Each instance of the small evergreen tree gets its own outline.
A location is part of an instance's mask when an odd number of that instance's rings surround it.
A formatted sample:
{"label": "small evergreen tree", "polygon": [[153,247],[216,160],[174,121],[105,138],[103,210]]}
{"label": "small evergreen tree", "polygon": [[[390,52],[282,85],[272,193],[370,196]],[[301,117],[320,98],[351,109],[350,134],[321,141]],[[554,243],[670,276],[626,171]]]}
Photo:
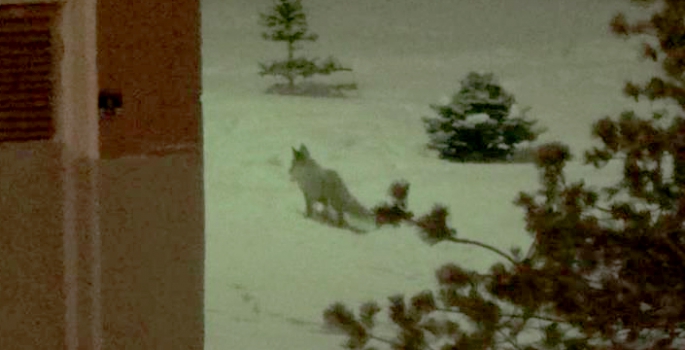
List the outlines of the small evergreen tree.
{"label": "small evergreen tree", "polygon": [[441,158],[460,162],[473,161],[478,162],[504,160],[510,158],[516,149],[516,145],[522,142],[535,140],[544,130],[537,130],[533,129],[535,121],[526,119],[527,109],[518,109],[513,96],[496,83],[493,74],[479,74],[472,71],[461,83],[461,88],[458,93],[453,96],[451,102],[445,105],[430,105],[437,113],[439,117],[433,118],[424,117],[423,121],[430,138],[429,148],[438,150]]}
{"label": "small evergreen tree", "polygon": [[[625,112],[615,119],[606,117],[593,124],[592,134],[603,144],[585,153],[585,162],[600,168],[611,160],[620,159],[624,175],[614,184],[595,190],[583,182],[567,183],[564,174],[565,164],[572,158],[567,146],[559,143],[542,144],[537,150],[536,163],[540,173],[541,188],[533,193],[520,193],[515,203],[525,210],[526,229],[535,240],[525,257],[517,247],[506,252],[479,242],[463,239],[446,223],[447,209],[437,205],[431,213],[416,218],[407,206],[408,183],[396,183],[391,188],[392,201],[375,208],[378,224],[413,224],[427,243],[446,242],[479,246],[501,256],[504,261],[493,265],[485,275],[449,262],[435,272],[441,289],[436,293],[428,290],[407,299],[401,295],[390,297],[389,317],[399,327],[396,336],[385,337],[376,333],[375,317],[381,309],[375,301],[364,304],[356,314],[342,303],[336,303],[324,311],[324,322],[346,332],[348,349],[372,349],[372,343],[385,343],[394,349],[685,349],[685,179],[685,119],[682,115],[668,118],[664,112],[656,112],[649,118],[640,118],[633,112]],[[658,46],[645,45],[645,56],[662,63],[666,76],[654,78],[642,86],[629,82],[624,91],[627,95],[674,102],[681,110],[685,110],[685,3],[680,0],[632,0],[641,3],[657,3],[664,5],[648,19],[629,25],[622,14],[612,20],[613,32],[622,35],[647,35],[657,39]],[[525,328],[540,334],[540,340],[522,344],[519,336]],[[468,320],[469,327],[445,316],[459,315]]]}
{"label": "small evergreen tree", "polygon": [[309,94],[322,93],[326,95],[333,94],[342,90],[356,89],[356,83],[321,86],[317,87],[325,91],[313,91],[302,88],[313,86],[303,84],[298,87],[295,82],[297,78],[308,78],[315,75],[328,75],[340,71],[351,71],[351,68],[344,67],[335,59],[331,57],[321,61],[316,58],[295,57],[295,52],[301,48],[300,43],[306,41],[314,42],[318,39],[318,35],[314,33],[309,33],[306,15],[300,0],[280,0],[272,6],[270,13],[260,13],[261,24],[268,29],[261,36],[266,40],[286,43],[287,57],[283,60],[273,61],[269,63],[260,63],[260,76],[267,75],[286,78],[288,85],[274,84],[269,91],[287,94]]}

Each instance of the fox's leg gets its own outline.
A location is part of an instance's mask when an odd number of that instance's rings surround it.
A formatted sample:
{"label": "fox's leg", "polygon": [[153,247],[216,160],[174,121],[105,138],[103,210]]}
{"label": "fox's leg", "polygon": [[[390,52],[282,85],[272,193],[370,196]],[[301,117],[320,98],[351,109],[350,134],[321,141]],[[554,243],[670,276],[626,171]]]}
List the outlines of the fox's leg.
{"label": "fox's leg", "polygon": [[341,210],[335,210],[337,215],[337,220],[336,224],[340,227],[343,227],[345,224],[344,212]]}
{"label": "fox's leg", "polygon": [[306,215],[307,217],[311,217],[312,216],[313,204],[313,200],[312,200],[308,197],[305,194],[306,210]]}
{"label": "fox's leg", "polygon": [[337,210],[326,197],[321,200],[321,204],[323,205],[323,210],[322,214],[323,216],[327,221],[335,224],[336,222],[336,218],[331,215],[337,214]]}
{"label": "fox's leg", "polygon": [[334,219],[335,220],[335,224],[339,227],[343,227],[345,225],[345,221],[343,208],[337,206],[331,205],[332,209],[336,216]]}

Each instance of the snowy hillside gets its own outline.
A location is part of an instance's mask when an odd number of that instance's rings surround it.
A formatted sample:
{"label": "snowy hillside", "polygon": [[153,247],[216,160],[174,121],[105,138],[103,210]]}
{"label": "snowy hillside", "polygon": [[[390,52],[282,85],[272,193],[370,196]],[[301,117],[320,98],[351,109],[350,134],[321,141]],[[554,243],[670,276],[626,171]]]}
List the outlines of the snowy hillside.
{"label": "snowy hillside", "polygon": [[[412,0],[303,0],[312,30],[320,35],[319,41],[304,48],[316,56],[334,55],[355,70],[339,78],[356,80],[361,90],[351,99],[322,99],[272,96],[261,93],[273,80],[258,77],[257,64],[283,55],[280,45],[261,40],[257,13],[267,10],[270,0],[203,0],[203,97],[206,169],[206,349],[266,350],[339,349],[340,336],[328,334],[322,327],[321,311],[336,300],[354,305],[400,293],[410,294],[435,285],[433,270],[450,260],[481,270],[499,259],[490,252],[469,246],[440,245],[429,247],[422,243],[411,228],[383,229],[359,236],[303,219],[304,199],[287,174],[293,147],[305,143],[318,163],[337,170],[360,201],[370,206],[386,199],[387,186],[400,178],[410,182],[409,206],[415,213],[425,213],[437,202],[448,205],[451,223],[462,237],[476,239],[506,250],[515,244],[527,249],[530,239],[524,230],[523,211],[510,204],[519,191],[537,189],[537,174],[532,165],[448,164],[423,148],[428,139],[419,117],[432,113],[428,106],[455,93],[459,82],[469,71],[492,71],[522,106],[532,107],[529,115],[549,130],[540,141],[559,140],[570,145],[577,156],[590,145],[589,129],[593,120],[635,106],[620,94],[624,79],[648,77],[653,67],[639,62],[634,44],[611,37],[606,25],[616,10],[626,8],[627,1],[592,0],[426,1],[420,6]],[[602,173],[572,163],[569,178],[600,184],[616,179],[616,168]]]}

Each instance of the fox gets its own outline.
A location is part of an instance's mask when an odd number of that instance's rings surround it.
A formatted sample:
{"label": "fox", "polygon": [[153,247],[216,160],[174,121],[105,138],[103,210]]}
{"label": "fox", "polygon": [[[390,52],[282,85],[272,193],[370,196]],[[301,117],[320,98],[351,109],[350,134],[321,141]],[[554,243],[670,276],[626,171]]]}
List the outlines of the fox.
{"label": "fox", "polygon": [[306,208],[305,213],[308,218],[312,217],[315,203],[319,203],[323,205],[327,214],[329,207],[333,209],[337,215],[335,223],[338,227],[346,226],[345,213],[358,218],[367,220],[371,220],[374,216],[372,212],[361,204],[350,192],[340,176],[335,170],[322,168],[311,156],[305,145],[301,144],[299,150],[292,148],[293,154],[293,158],[289,172],[291,181],[296,182],[304,195]]}

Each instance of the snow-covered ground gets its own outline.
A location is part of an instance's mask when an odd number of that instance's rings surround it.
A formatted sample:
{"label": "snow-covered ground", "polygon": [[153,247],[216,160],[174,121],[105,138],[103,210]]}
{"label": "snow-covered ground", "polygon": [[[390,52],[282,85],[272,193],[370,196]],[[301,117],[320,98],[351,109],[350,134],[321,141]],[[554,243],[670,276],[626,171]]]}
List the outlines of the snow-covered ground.
{"label": "snow-covered ground", "polygon": [[[435,286],[434,269],[449,261],[483,271],[500,258],[481,248],[443,244],[430,247],[421,242],[412,228],[386,228],[363,235],[356,235],[303,219],[304,198],[287,174],[293,147],[305,143],[322,166],[337,169],[355,195],[369,207],[386,199],[387,186],[399,179],[410,181],[409,207],[417,214],[425,213],[437,202],[449,206],[449,220],[462,237],[480,240],[503,249],[518,245],[525,251],[532,240],[524,230],[523,211],[511,203],[518,192],[536,189],[539,181],[533,165],[483,165],[446,163],[424,149],[427,138],[419,117],[432,114],[428,106],[456,93],[461,79],[471,71],[492,71],[522,106],[531,106],[530,115],[549,130],[540,141],[559,140],[570,145],[577,158],[591,145],[590,130],[592,121],[636,106],[620,94],[624,80],[648,78],[654,67],[639,60],[635,42],[623,41],[608,34],[608,22],[617,10],[630,8],[627,0],[495,0],[465,1],[443,0],[303,0],[312,31],[321,35],[317,43],[304,45],[310,55],[333,55],[355,71],[330,78],[356,81],[361,89],[350,99],[279,97],[261,93],[273,80],[257,75],[258,63],[283,56],[283,46],[260,39],[257,13],[268,9],[271,0],[203,0],[203,98],[206,168],[206,349],[267,350],[340,349],[341,336],[327,333],[322,328],[322,311],[337,300],[355,306],[372,299],[384,303],[389,295],[414,293]],[[618,178],[616,166],[600,173],[577,163],[568,166],[568,177],[602,185]]]}

